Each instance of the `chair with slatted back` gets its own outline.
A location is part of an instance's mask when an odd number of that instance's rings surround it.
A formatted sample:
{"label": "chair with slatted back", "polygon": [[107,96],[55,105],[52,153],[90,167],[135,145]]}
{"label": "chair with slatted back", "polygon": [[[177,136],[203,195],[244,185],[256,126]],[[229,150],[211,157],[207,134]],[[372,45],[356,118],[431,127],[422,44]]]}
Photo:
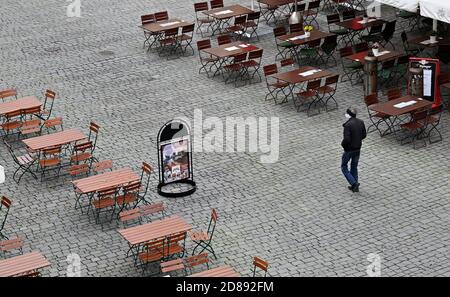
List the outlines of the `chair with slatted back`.
{"label": "chair with slatted back", "polygon": [[59,178],[61,167],[62,169],[62,150],[61,146],[55,146],[57,147],[46,148],[42,150],[40,155],[39,162],[39,166],[41,173],[41,183],[45,178],[46,174],[50,171],[56,171],[56,173],[53,177]]}
{"label": "chair with slatted back", "polygon": [[190,273],[191,275],[193,270],[197,266],[206,264],[207,269],[209,269],[209,265],[210,259],[209,261],[208,253],[204,252],[197,255],[191,256],[190,256],[184,259],[184,265],[186,269],[189,269]]}
{"label": "chair with slatted back", "polygon": [[[237,84],[240,79],[242,82],[244,67],[242,63],[246,60],[247,56],[246,52],[243,53],[237,54],[233,56],[233,60],[231,63],[224,66],[223,67],[224,72],[223,73],[225,80],[225,84],[227,84],[230,80],[234,80],[234,84],[237,88]],[[226,78],[225,76],[226,73]]]}
{"label": "chair with slatted back", "polygon": [[[428,127],[430,127],[426,132],[426,137],[427,135],[430,144],[442,141],[442,135],[438,128],[440,123],[443,110],[444,107],[443,104],[438,105],[440,106],[434,107],[432,108],[429,113],[427,120]],[[437,140],[432,140],[432,132],[436,132],[438,136]]]}
{"label": "chair with slatted back", "polygon": [[285,35],[287,35],[287,31],[285,27],[284,26],[280,26],[273,29],[274,36],[275,38],[275,42],[277,49],[278,53],[276,54],[275,59],[276,61],[280,55],[282,59],[284,59],[288,58],[288,54],[294,55],[293,54],[294,49],[295,51],[296,45],[291,42],[287,41],[280,41],[279,37]]}
{"label": "chair with slatted back", "polygon": [[232,35],[237,40],[241,39],[245,30],[245,24],[247,20],[247,15],[241,15],[243,16],[239,16],[235,17],[234,22],[234,24],[225,28],[225,31]]}
{"label": "chair with slatted back", "polygon": [[184,259],[178,258],[180,259],[177,259],[166,261],[161,262],[160,265],[161,272],[167,275],[168,276],[170,276],[170,272],[171,273],[179,271],[184,271],[185,275],[186,273],[186,268],[184,264]]}
{"label": "chair with slatted back", "polygon": [[[401,139],[401,144],[413,142],[413,148],[416,149],[416,140],[423,140],[423,145],[425,148],[427,144],[426,139],[426,133],[429,120],[428,121],[429,114],[429,110],[420,110],[412,113],[411,121],[400,125],[401,129],[407,133],[405,137]],[[405,142],[403,141],[408,140]]]}
{"label": "chair with slatted back", "polygon": [[[57,130],[63,131],[64,129],[63,125],[63,121],[62,117],[56,117],[58,118],[49,119],[45,121],[41,129],[45,129],[48,135],[52,130],[53,133],[59,131]],[[58,128],[59,126],[59,130]]]}
{"label": "chair with slatted back", "polygon": [[[323,86],[320,86],[317,90],[320,100],[325,106],[327,112],[330,110],[338,109],[338,104],[334,96],[336,92],[338,84],[339,78],[339,74],[338,74],[327,77]],[[328,108],[328,103],[331,99],[334,103],[335,107],[331,109]]]}
{"label": "chair with slatted back", "polygon": [[35,134],[40,134],[41,132],[41,119],[37,116],[39,116],[41,111],[41,107],[39,105],[38,107],[34,107],[22,110],[22,116],[21,114],[22,120],[21,118],[22,123],[21,127],[19,129],[19,137],[22,136],[27,136]]}
{"label": "chair with slatted back", "polygon": [[124,229],[132,223],[136,223],[141,224],[142,220],[141,211],[137,208],[133,208],[135,209],[124,210],[120,212],[119,212],[118,216],[119,222],[122,222]]}
{"label": "chair with slatted back", "polygon": [[100,126],[94,122],[91,122],[89,128],[89,132],[87,140],[82,140],[77,142],[73,147],[71,154],[70,160],[71,164],[89,163],[90,168],[92,166],[92,162],[96,161],[97,163],[98,159],[94,155],[95,149],[96,151],[98,137]]}
{"label": "chair with slatted back", "polygon": [[268,273],[268,269],[269,265],[266,261],[263,260],[258,257],[254,257],[253,260],[253,277],[257,276],[256,275],[256,270],[257,268],[261,269],[264,273],[264,277],[266,277]]}
{"label": "chair with slatted back", "polygon": [[139,208],[134,208],[137,209],[140,213],[141,217],[146,219],[147,222],[149,222],[149,216],[161,213],[163,218],[165,217],[165,212],[166,208],[163,202],[158,202],[156,203],[148,204],[137,207]]}
{"label": "chair with slatted back", "polygon": [[335,57],[334,56],[338,43],[337,41],[338,35],[331,35],[333,36],[328,36],[324,38],[322,45],[320,45],[320,49],[319,52],[322,59],[325,63],[325,65],[328,65],[329,60],[333,60],[335,65],[337,66],[337,61]]}
{"label": "chair with slatted back", "polygon": [[247,16],[247,20],[244,24],[244,34],[241,36],[248,38],[249,40],[256,36],[256,38],[259,42],[259,37],[257,32],[259,24],[260,17],[261,15],[261,11],[258,11],[250,13]]}
{"label": "chair with slatted back", "polygon": [[320,64],[325,63],[325,62],[320,53],[320,49],[321,39],[316,39],[308,42],[305,47],[302,47],[299,52],[299,57],[301,61],[297,61],[298,63],[302,62],[307,64],[305,65],[316,65]]}
{"label": "chair with slatted back", "polygon": [[103,173],[107,171],[112,171],[113,167],[113,161],[111,160],[101,160],[103,161],[99,161],[92,164],[91,167],[93,174],[98,174]]}
{"label": "chair with slatted back", "polygon": [[333,14],[327,15],[327,21],[328,29],[330,33],[335,34],[339,37],[339,41],[344,43],[344,45],[347,45],[349,41],[348,40],[349,30],[345,28],[338,27],[337,24],[341,21],[339,13],[337,13]]}
{"label": "chair with slatted back", "polygon": [[210,5],[211,9],[222,8],[224,7],[224,3],[223,0],[211,0],[210,3]]}
{"label": "chair with slatted back", "polygon": [[116,204],[118,207],[120,212],[123,210],[130,210],[128,209],[133,208],[137,205],[139,190],[140,192],[142,186],[140,181],[137,181],[124,186],[123,185],[122,192],[116,198]]}
{"label": "chair with slatted back", "polygon": [[303,24],[299,23],[295,24],[290,24],[289,26],[289,30],[290,34],[295,33],[302,32],[303,30]]}
{"label": "chair with slatted back", "polygon": [[10,209],[12,203],[11,200],[4,196],[1,198],[0,205],[0,212],[1,216],[0,227],[0,239],[4,239],[2,238],[8,239],[8,238],[4,233],[4,229],[7,219]]}
{"label": "chair with slatted back", "polygon": [[287,68],[291,70],[293,70],[295,63],[294,59],[292,58],[286,58],[288,59],[284,59],[280,61],[280,66],[283,68]]}
{"label": "chair with slatted back", "polygon": [[258,75],[260,83],[262,81],[262,77],[259,73],[259,71],[261,64],[263,53],[263,49],[253,51],[249,52],[248,57],[246,61],[242,62],[243,70],[244,71],[243,76],[249,83],[254,79],[256,75]]}
{"label": "chair with slatted back", "polygon": [[188,46],[192,51],[192,55],[194,55],[195,51],[191,44],[193,40],[193,37],[195,25],[191,24],[192,25],[183,26],[181,30],[181,35],[178,36],[178,46],[182,51],[183,54],[186,54]]}
{"label": "chair with slatted back", "polygon": [[393,88],[388,90],[386,94],[387,94],[387,98],[389,102],[390,101],[401,97],[402,95],[401,89],[397,87],[398,88]]}
{"label": "chair with slatted back", "polygon": [[395,64],[396,60],[395,59],[391,59],[381,63],[381,67],[379,71],[378,72],[378,78],[381,89],[383,87],[387,87],[394,83],[395,70]]}
{"label": "chair with slatted back", "polygon": [[395,79],[395,83],[396,85],[400,85],[403,83],[400,81],[405,80],[403,81],[407,82],[407,77],[409,65],[410,55],[404,55],[397,58],[397,62],[395,66],[394,65],[393,75],[393,79]]}
{"label": "chair with slatted back", "polygon": [[161,238],[145,243],[143,247],[142,251],[138,253],[138,255],[137,259],[139,259],[143,274],[144,274],[148,265],[148,264],[162,261],[164,257],[164,251],[166,242],[166,238]]}
{"label": "chair with slatted back", "polygon": [[203,69],[206,73],[208,78],[213,68],[214,68],[217,72],[219,59],[209,54],[204,54],[203,50],[212,48],[211,47],[211,41],[210,39],[207,39],[203,40],[197,41],[197,47],[201,66],[199,69],[199,75]]}
{"label": "chair with slatted back", "polygon": [[[37,177],[33,171],[33,168],[35,163],[37,159],[33,154],[27,153],[23,155],[17,156],[8,142],[4,141],[4,143],[8,150],[11,156],[18,167],[15,171],[13,175],[13,180],[18,184],[25,173],[29,173],[30,174],[36,179],[38,178]],[[20,172],[18,171],[22,171],[18,179],[16,179],[16,175]]]}
{"label": "chair with slatted back", "polygon": [[185,253],[186,233],[187,232],[183,232],[175,234],[174,234],[167,237],[165,246],[164,251],[164,259],[167,260],[174,258],[183,258]]}
{"label": "chair with slatted back", "polygon": [[85,177],[89,175],[89,168],[88,164],[79,164],[77,165],[73,165],[68,167],[67,171],[72,180],[75,180],[80,178]]}
{"label": "chair with slatted back", "polygon": [[304,19],[304,23],[309,24],[307,25],[312,25],[312,23],[315,23],[317,27],[318,28],[319,28],[319,24],[317,20],[317,19],[319,12],[321,0],[313,0],[308,3],[308,8],[303,13]]}
{"label": "chair with slatted back", "polygon": [[6,101],[7,98],[14,97],[17,101],[17,91],[18,90],[10,88],[12,89],[5,89],[0,91],[0,99],[2,99],[2,101]]}
{"label": "chair with slatted back", "polygon": [[101,214],[107,212],[111,212],[110,219],[109,221],[111,222],[113,218],[115,212],[115,208],[116,204],[115,199],[118,191],[117,187],[112,187],[97,191],[96,197],[92,200],[91,205],[94,214],[95,220],[97,224],[101,223],[100,218]]}
{"label": "chair with slatted back", "polygon": [[378,25],[370,27],[368,35],[361,36],[360,39],[366,42],[380,42],[382,38],[382,35],[381,35],[383,28],[383,24],[379,25]]}
{"label": "chair with slatted back", "polygon": [[368,43],[366,42],[361,42],[357,44],[356,43],[353,47],[354,51],[354,53],[364,52],[362,51],[368,51],[369,49]]}
{"label": "chair with slatted back", "polygon": [[343,71],[344,71],[344,75],[341,76],[341,82],[348,81],[343,79],[345,78],[343,77],[347,77],[353,87],[355,76],[357,80],[362,79],[363,71],[363,66],[360,62],[354,61],[348,61],[350,60],[345,58],[354,54],[353,47],[349,46],[339,49],[340,57],[341,62]]}
{"label": "chair with slatted back", "polygon": [[168,12],[166,11],[159,11],[161,12],[156,12],[154,15],[157,22],[169,20]]}
{"label": "chair with slatted back", "polygon": [[150,50],[152,46],[156,43],[157,39],[158,39],[159,33],[146,30],[144,26],[148,24],[154,23],[156,22],[155,15],[153,14],[149,14],[147,15],[142,15],[141,18],[141,28],[143,29],[144,37],[145,38],[143,47],[145,48],[146,44],[148,45],[148,50]]}
{"label": "chair with slatted back", "polygon": [[[364,97],[364,101],[367,108],[368,113],[371,124],[367,129],[367,133],[370,133],[370,128],[375,127],[378,132],[379,132],[380,136],[383,136],[387,134],[387,132],[391,131],[391,129],[389,121],[389,116],[385,114],[379,112],[375,112],[370,109],[371,106],[379,103],[378,98],[376,93],[373,93],[368,95]],[[380,128],[381,123],[387,126],[387,129],[383,131]]]}
{"label": "chair with slatted back", "polygon": [[207,16],[199,16],[199,13],[204,12],[209,10],[208,6],[208,2],[201,2],[197,3],[194,3],[194,11],[195,11],[197,27],[196,32],[200,32],[200,33],[203,38],[203,33],[204,33],[201,29],[202,25],[207,25],[206,33],[207,31],[208,33],[210,29],[214,22],[214,19],[211,18]]}
{"label": "chair with slatted back", "polygon": [[[320,102],[320,98],[318,94],[318,89],[320,86],[321,82],[320,78],[316,80],[312,80],[307,82],[306,90],[300,92],[296,94],[296,98],[294,101],[294,106],[296,107],[297,111],[297,112],[302,111],[306,111],[308,116],[310,116],[310,111],[313,106],[316,108],[318,103]],[[320,113],[320,106],[316,109],[318,109],[318,113]],[[305,106],[307,107],[302,110],[300,109]]]}
{"label": "chair with slatted back", "polygon": [[167,55],[165,56],[169,58],[174,54],[175,54],[178,47],[179,42],[178,37],[179,31],[179,27],[165,30],[163,36],[159,38],[159,42],[160,48],[159,46],[158,52],[159,56]]}
{"label": "chair with slatted back", "polygon": [[343,21],[350,20],[356,18],[356,11],[353,9],[347,9],[347,10],[342,11]]}
{"label": "chair with slatted back", "polygon": [[5,139],[16,134],[19,136],[20,130],[19,130],[22,125],[22,123],[21,118],[22,114],[21,110],[17,110],[15,111],[9,112],[4,114],[4,122],[0,125],[2,132],[2,138]]}
{"label": "chair with slatted back", "polygon": [[278,103],[278,96],[280,92],[284,95],[282,102],[286,101],[289,94],[289,83],[273,78],[273,74],[274,75],[278,73],[278,69],[276,64],[271,64],[263,67],[264,76],[265,74],[266,85],[268,92],[265,97],[265,100],[269,100],[271,97],[277,105]]}
{"label": "chair with slatted back", "polygon": [[228,44],[232,42],[232,39],[230,35],[229,34],[225,34],[223,35],[219,35],[217,38],[217,42],[219,46],[226,44]]}
{"label": "chair with slatted back", "polygon": [[45,120],[44,121],[49,119],[51,116],[53,110],[55,98],[56,98],[56,94],[54,91],[50,90],[46,90],[46,91],[44,94],[44,103],[42,106],[41,115],[41,119]]}
{"label": "chair with slatted back", "polygon": [[21,238],[19,237],[15,237],[10,239],[0,241],[0,253],[1,255],[2,253],[5,258],[7,253],[12,254],[17,250],[19,254],[23,254],[23,242]]}
{"label": "chair with slatted back", "polygon": [[213,254],[214,258],[217,259],[214,251],[212,245],[212,241],[218,218],[217,211],[214,209],[212,209],[211,216],[207,231],[189,231],[188,234],[191,240],[194,242],[195,246],[193,250],[192,255],[194,255],[196,251],[200,246],[201,250],[198,254],[202,254],[205,250]]}
{"label": "chair with slatted back", "polygon": [[142,186],[142,188],[140,192],[139,190],[138,196],[138,200],[136,204],[137,205],[142,203],[145,204],[151,204],[152,202],[147,196],[148,190],[150,186],[152,175],[153,177],[154,171],[151,165],[146,162],[143,162],[142,165],[141,169],[142,169],[140,178],[140,182]]}

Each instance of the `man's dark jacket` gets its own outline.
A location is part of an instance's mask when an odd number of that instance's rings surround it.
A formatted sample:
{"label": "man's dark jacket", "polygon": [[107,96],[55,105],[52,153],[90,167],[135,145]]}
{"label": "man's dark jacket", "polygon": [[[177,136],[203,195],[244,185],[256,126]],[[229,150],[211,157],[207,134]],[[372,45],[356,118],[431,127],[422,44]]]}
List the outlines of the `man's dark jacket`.
{"label": "man's dark jacket", "polygon": [[366,131],[365,126],[363,121],[352,116],[347,122],[343,124],[344,130],[344,138],[341,144],[346,152],[360,150],[362,144],[362,140],[366,138]]}

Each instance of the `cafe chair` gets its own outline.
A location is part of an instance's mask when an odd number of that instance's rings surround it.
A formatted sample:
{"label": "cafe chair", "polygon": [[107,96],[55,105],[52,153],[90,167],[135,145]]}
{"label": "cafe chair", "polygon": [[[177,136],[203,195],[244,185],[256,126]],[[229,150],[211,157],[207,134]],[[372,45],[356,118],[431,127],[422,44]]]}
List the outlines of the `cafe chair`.
{"label": "cafe chair", "polygon": [[[423,147],[426,147],[427,143],[426,142],[426,132],[429,120],[428,121],[429,110],[420,110],[422,111],[417,111],[412,114],[411,122],[405,123],[400,125],[400,128],[408,134],[401,140],[401,144],[409,143],[413,142],[413,148],[416,149],[416,141],[421,140],[423,141]],[[403,141],[408,140],[405,142]]]}
{"label": "cafe chair", "polygon": [[[364,97],[364,101],[368,112],[370,122],[371,120],[371,124],[367,129],[367,133],[368,133],[372,132],[370,130],[373,126],[379,132],[380,136],[384,136],[388,134],[386,133],[391,131],[391,128],[389,121],[389,116],[383,113],[372,111],[369,107],[373,105],[379,103],[378,98],[376,93],[373,94],[370,94]],[[380,129],[380,125],[381,125],[384,124],[388,127],[384,131]],[[393,130],[395,128],[393,127],[392,127]]]}
{"label": "cafe chair", "polygon": [[[318,93],[318,89],[320,86],[321,82],[320,78],[316,80],[312,80],[307,82],[306,90],[300,92],[296,94],[296,98],[294,100],[294,106],[296,107],[297,111],[297,112],[302,111],[306,111],[308,116],[310,116],[310,111],[313,106],[317,108],[317,104],[320,103],[320,98]],[[306,105],[308,106],[305,109],[301,110],[301,108]],[[318,113],[320,113],[320,105],[318,108]]]}
{"label": "cafe chair", "polygon": [[218,218],[217,211],[214,209],[212,209],[210,221],[206,232],[204,231],[189,231],[188,234],[191,240],[194,242],[195,246],[191,255],[195,255],[196,248],[201,248],[201,250],[198,254],[202,254],[205,250],[211,253],[217,261],[216,255],[212,246],[212,241]]}
{"label": "cafe chair", "polygon": [[[338,84],[339,78],[339,74],[331,76],[330,76],[325,79],[325,81],[324,85],[319,87],[317,90],[317,92],[320,98],[320,100],[325,106],[327,112],[331,110],[338,109],[338,104],[334,96],[336,92]],[[331,109],[328,109],[328,103],[330,100],[334,102],[335,107]]]}
{"label": "cafe chair", "polygon": [[268,90],[268,92],[265,97],[265,100],[273,99],[276,104],[278,104],[278,96],[280,92],[284,95],[281,102],[285,102],[290,94],[289,83],[275,79],[271,76],[278,73],[278,69],[276,64],[271,64],[263,67],[266,82],[266,86]]}
{"label": "cafe chair", "polygon": [[202,50],[211,48],[211,43],[210,39],[207,39],[203,40],[197,41],[197,48],[201,66],[198,73],[200,74],[204,70],[207,75],[208,78],[213,69],[218,70],[218,65],[219,59],[211,55],[207,54],[205,54]]}
{"label": "cafe chair", "polygon": [[258,257],[253,257],[253,277],[257,276],[257,269],[259,269],[264,272],[264,277],[266,277],[268,273],[268,269],[269,265],[268,262],[267,262],[263,260]]}
{"label": "cafe chair", "polygon": [[12,203],[11,200],[4,196],[1,198],[0,205],[0,213],[2,217],[0,223],[0,239],[8,239],[8,238],[3,232],[7,219],[10,209]]}
{"label": "cafe chair", "polygon": [[12,97],[17,100],[18,99],[17,95],[17,91],[18,90],[10,88],[12,89],[5,89],[0,91],[0,98],[3,102],[6,101],[5,99]]}
{"label": "cafe chair", "polygon": [[[36,157],[31,154],[28,153],[20,156],[16,156],[10,144],[5,141],[4,142],[14,162],[18,167],[15,171],[13,175],[13,180],[18,184],[19,184],[22,177],[27,173],[34,177],[36,179],[38,178],[37,177],[33,171],[33,167],[36,161]],[[20,172],[21,170],[21,174],[19,175],[18,179],[16,179],[16,175]]]}
{"label": "cafe chair", "polygon": [[207,17],[209,16],[203,17],[205,16],[199,16],[199,13],[201,13],[209,10],[208,6],[208,2],[200,2],[198,3],[194,3],[194,8],[196,19],[197,26],[196,33],[200,32],[200,33],[203,38],[203,33],[205,32],[201,30],[202,26],[207,25],[206,32],[210,32],[209,31],[214,22],[214,19]]}
{"label": "cafe chair", "polygon": [[[438,128],[439,128],[442,113],[444,108],[443,104],[440,105],[431,109],[428,116],[427,120],[427,124],[429,128],[426,133],[430,144],[442,141],[442,137],[441,133]],[[438,136],[437,140],[432,140],[432,134],[435,132]]]}

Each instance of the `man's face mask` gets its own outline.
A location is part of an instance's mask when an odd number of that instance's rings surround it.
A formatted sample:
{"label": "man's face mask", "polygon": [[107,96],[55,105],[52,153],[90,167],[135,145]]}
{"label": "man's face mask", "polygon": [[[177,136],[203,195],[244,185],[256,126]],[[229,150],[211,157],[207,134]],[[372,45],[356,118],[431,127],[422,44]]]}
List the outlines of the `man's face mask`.
{"label": "man's face mask", "polygon": [[345,113],[345,117],[346,119],[350,119],[352,117],[347,113]]}

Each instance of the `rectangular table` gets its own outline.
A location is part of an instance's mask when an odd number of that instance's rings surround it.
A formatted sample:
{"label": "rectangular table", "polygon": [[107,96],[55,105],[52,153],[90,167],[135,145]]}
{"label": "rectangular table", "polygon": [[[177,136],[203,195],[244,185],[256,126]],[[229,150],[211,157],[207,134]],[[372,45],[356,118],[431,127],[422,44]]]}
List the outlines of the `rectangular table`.
{"label": "rectangular table", "polygon": [[254,11],[248,8],[238,4],[232,5],[205,11],[202,12],[209,17],[213,18],[215,20],[212,32],[212,35],[214,35],[216,31],[220,31],[224,23],[227,23],[229,19],[239,16],[248,14],[254,12]]}
{"label": "rectangular table", "polygon": [[[392,50],[381,49],[380,48],[379,53],[382,55],[377,56],[378,60],[381,63],[390,60],[395,59],[404,55],[404,53]],[[346,59],[361,63],[361,64],[365,64],[365,58],[368,54],[368,51],[364,51],[357,53],[344,57]],[[386,51],[390,51],[388,53],[381,54]]]}
{"label": "rectangular table", "polygon": [[[390,101],[389,101],[372,105],[368,108],[371,110],[385,114],[394,117],[405,114],[413,112],[420,109],[432,106],[433,102],[420,98],[415,96],[407,95]],[[393,105],[410,101],[412,100],[418,101],[416,103],[402,108],[398,108]]]}
{"label": "rectangular table", "polygon": [[20,98],[16,100],[3,103],[0,103],[0,116],[8,113],[26,109],[31,108],[35,108],[43,105],[42,104],[42,103],[37,97],[33,96],[25,96],[27,97]]}
{"label": "rectangular table", "polygon": [[354,44],[354,38],[360,34],[365,30],[375,26],[383,25],[386,21],[381,19],[371,18],[369,18],[369,21],[365,23],[360,23],[364,20],[361,16],[356,18],[352,19],[341,22],[336,23],[336,25],[342,27],[351,31],[350,36],[350,42]]}
{"label": "rectangular table", "polygon": [[[237,41],[239,42],[234,42],[222,45],[217,47],[205,49],[201,51],[221,59],[227,58],[232,56],[246,52],[257,50],[259,50],[259,48],[253,45],[243,42]],[[243,46],[246,45],[245,47]]]}
{"label": "rectangular table", "polygon": [[[288,10],[286,6],[287,5],[295,3],[295,0],[257,0],[258,4],[259,7],[262,15],[266,21],[267,25],[271,21],[269,20],[273,18],[276,24],[278,22],[277,17],[276,15],[277,11],[281,11],[280,15],[284,11],[287,15],[289,11]],[[266,9],[262,9],[264,8],[260,6],[262,4],[266,5]]]}
{"label": "rectangular table", "polygon": [[[324,38],[326,37],[336,35],[334,34],[317,30],[314,30],[310,32],[310,36],[309,37],[299,38],[297,37],[303,37],[305,33],[306,32],[299,32],[283,35],[277,38],[283,41],[287,41],[293,44],[298,45],[303,45],[315,40]],[[290,39],[295,39],[296,40],[292,40]]]}
{"label": "rectangular table", "polygon": [[71,182],[80,194],[86,194],[94,192],[111,187],[125,185],[140,180],[140,178],[132,169],[128,168],[124,168],[122,169],[116,170],[80,179]]}
{"label": "rectangular table", "polygon": [[65,145],[77,141],[82,140],[87,138],[83,133],[76,129],[70,129],[62,131],[51,134],[35,137],[30,138],[23,140],[24,144],[29,148],[35,151],[39,151],[43,149],[52,147],[56,146]]}
{"label": "rectangular table", "polygon": [[0,277],[4,277],[19,276],[23,274],[37,270],[51,265],[51,263],[39,252],[35,251],[3,260],[0,260]]}
{"label": "rectangular table", "polygon": [[189,225],[181,216],[175,215],[163,219],[142,225],[137,226],[125,229],[122,229],[118,231],[124,239],[128,242],[130,246],[135,246],[151,241],[167,237],[171,235],[186,232],[192,229],[191,225]]}
{"label": "rectangular table", "polygon": [[429,36],[422,36],[414,38],[413,38],[407,41],[410,43],[418,46],[424,48],[434,48],[439,46],[440,45],[446,45],[450,44],[450,38],[448,37],[439,37],[437,38],[435,43],[431,43],[429,42],[430,38]]}
{"label": "rectangular table", "polygon": [[153,33],[160,33],[166,30],[183,27],[184,26],[188,26],[194,24],[193,22],[189,22],[184,20],[176,19],[169,19],[171,20],[167,20],[143,25],[140,27],[142,28]]}
{"label": "rectangular table", "polygon": [[214,268],[204,271],[190,275],[189,277],[238,277],[240,276],[232,267],[228,265],[218,267]]}

